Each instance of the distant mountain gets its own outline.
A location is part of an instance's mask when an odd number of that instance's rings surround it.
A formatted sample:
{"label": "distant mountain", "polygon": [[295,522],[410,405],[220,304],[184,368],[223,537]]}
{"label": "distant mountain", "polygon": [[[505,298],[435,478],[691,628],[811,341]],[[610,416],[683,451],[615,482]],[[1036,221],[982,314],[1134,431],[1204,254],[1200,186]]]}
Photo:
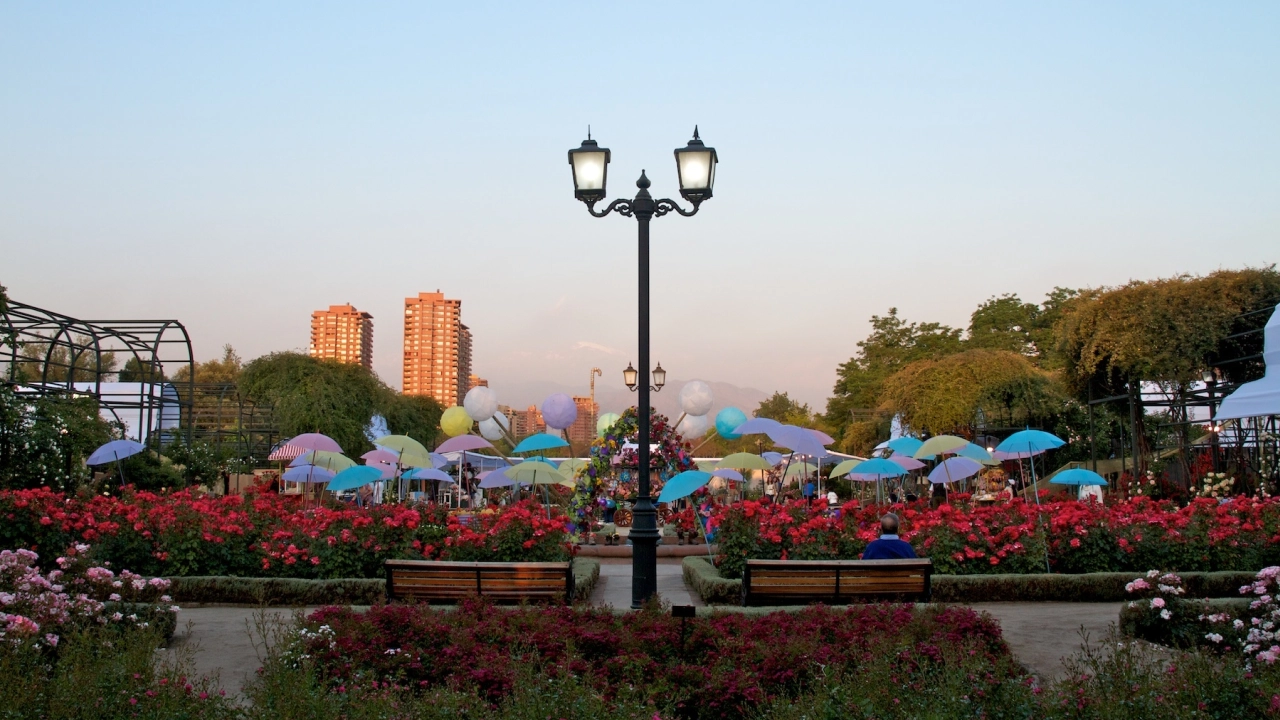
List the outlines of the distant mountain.
{"label": "distant mountain", "polygon": [[[493,381],[492,386],[501,403],[516,408],[523,408],[534,404],[540,406],[547,396],[556,393],[587,396],[590,388],[542,381],[512,384]],[[737,407],[750,415],[769,394],[753,388],[742,388],[726,382],[708,382],[713,392],[714,400],[711,412],[713,416],[722,408],[731,406]],[[621,413],[625,408],[637,403],[637,393],[631,392],[620,384],[606,383],[597,378],[596,399],[603,413],[612,412]],[[661,392],[651,395],[652,403],[656,410],[674,420],[679,414],[679,392],[687,381],[670,379]]]}

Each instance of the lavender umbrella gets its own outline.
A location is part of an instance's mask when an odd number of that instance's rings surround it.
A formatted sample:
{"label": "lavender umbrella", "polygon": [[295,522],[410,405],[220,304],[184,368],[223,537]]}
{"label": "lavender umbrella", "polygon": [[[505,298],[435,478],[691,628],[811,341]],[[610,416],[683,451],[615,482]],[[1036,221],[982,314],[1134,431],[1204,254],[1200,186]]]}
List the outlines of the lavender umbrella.
{"label": "lavender umbrella", "polygon": [[336,441],[326,435],[319,433],[304,433],[289,440],[284,444],[303,448],[307,450],[320,450],[341,453],[342,449]]}
{"label": "lavender umbrella", "polygon": [[472,435],[460,435],[449,439],[436,448],[435,452],[440,454],[453,452],[484,449],[485,448],[493,448],[492,444],[486,440],[478,436]]}

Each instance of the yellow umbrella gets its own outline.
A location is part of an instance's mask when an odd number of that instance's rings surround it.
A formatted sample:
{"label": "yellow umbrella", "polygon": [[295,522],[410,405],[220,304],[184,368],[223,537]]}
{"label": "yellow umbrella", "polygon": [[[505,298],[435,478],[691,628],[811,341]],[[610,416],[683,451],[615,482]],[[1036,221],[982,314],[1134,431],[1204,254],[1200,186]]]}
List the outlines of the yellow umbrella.
{"label": "yellow umbrella", "polygon": [[923,443],[917,451],[913,454],[913,458],[918,459],[941,454],[953,453],[969,444],[964,438],[952,435],[940,435],[931,438]]}
{"label": "yellow umbrella", "polygon": [[741,470],[746,469],[751,469],[768,470],[773,468],[773,465],[759,455],[743,452],[729,455],[723,458],[716,464],[716,468],[729,468]]}
{"label": "yellow umbrella", "polygon": [[807,463],[794,463],[788,467],[785,473],[785,477],[793,477],[801,475],[806,476],[817,470],[817,466]]}
{"label": "yellow umbrella", "polygon": [[387,435],[374,440],[374,444],[403,454],[410,453],[423,457],[429,457],[429,450],[419,442],[408,436],[404,435]]}

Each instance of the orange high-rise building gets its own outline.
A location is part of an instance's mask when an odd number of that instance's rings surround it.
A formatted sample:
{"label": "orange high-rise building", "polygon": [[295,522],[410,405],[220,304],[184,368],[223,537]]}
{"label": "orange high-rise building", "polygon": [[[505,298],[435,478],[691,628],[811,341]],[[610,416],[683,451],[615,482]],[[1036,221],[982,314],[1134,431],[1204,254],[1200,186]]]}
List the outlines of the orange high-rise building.
{"label": "orange high-rise building", "polygon": [[471,332],[461,321],[461,300],[445,299],[441,292],[421,293],[416,297],[406,298],[404,324],[403,392],[408,395],[429,395],[446,407],[461,403],[467,391],[471,372]]}
{"label": "orange high-rise building", "polygon": [[567,439],[573,444],[575,451],[582,452],[582,448],[587,447],[596,439],[596,424],[598,416],[598,405],[590,396],[573,396],[572,399],[577,407],[577,418],[567,431]]}
{"label": "orange high-rise building", "polygon": [[369,313],[359,311],[349,304],[330,306],[328,310],[319,310],[312,313],[309,353],[312,357],[334,359],[343,362],[359,364],[368,369],[372,369],[373,319]]}

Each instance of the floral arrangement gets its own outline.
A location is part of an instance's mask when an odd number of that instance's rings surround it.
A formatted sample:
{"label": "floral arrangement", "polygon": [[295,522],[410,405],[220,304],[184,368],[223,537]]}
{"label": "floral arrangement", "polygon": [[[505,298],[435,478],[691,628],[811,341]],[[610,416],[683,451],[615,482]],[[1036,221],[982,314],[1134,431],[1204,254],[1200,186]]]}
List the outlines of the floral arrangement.
{"label": "floral arrangement", "polygon": [[569,558],[571,550],[566,531],[567,518],[555,507],[548,511],[532,501],[474,513],[466,524],[446,507],[433,504],[306,508],[297,497],[254,492],[241,496],[213,496],[190,491],[155,493],[127,489],[119,496],[72,496],[45,489],[0,491],[0,548],[25,548],[43,552],[77,543],[93,543],[96,557],[150,576],[218,575],[320,578],[380,577],[387,558],[531,560]]}
{"label": "floral arrangement", "polygon": [[1235,483],[1235,479],[1229,476],[1225,473],[1217,472],[1207,472],[1204,477],[1201,486],[1197,491],[1197,496],[1202,497],[1210,497],[1215,498],[1230,496],[1231,490]]}
{"label": "floral arrangement", "polygon": [[[579,531],[585,531],[589,526],[591,513],[602,490],[606,479],[622,472],[638,472],[638,457],[635,449],[623,448],[628,443],[636,443],[638,435],[638,411],[634,406],[626,410],[613,425],[607,428],[591,445],[587,464],[577,471],[575,491],[570,504],[572,516]],[[654,496],[660,491],[662,481],[679,473],[694,468],[690,447],[675,430],[667,418],[650,408],[650,442],[658,447],[650,455],[650,470],[658,470],[659,480],[653,487]]]}
{"label": "floral arrangement", "polygon": [[179,610],[165,593],[171,584],[162,578],[147,579],[127,570],[116,573],[104,565],[88,561],[90,546],[77,543],[55,560],[56,568],[43,573],[38,566],[39,554],[25,549],[0,551],[0,642],[21,649],[52,651],[57,647],[61,638],[78,627],[117,625],[124,627],[148,628],[156,611],[164,614],[164,619],[171,624],[171,615]]}
{"label": "floral arrangement", "polygon": [[1037,573],[1046,571],[1046,557],[1053,572],[1145,571],[1154,566],[1180,571],[1256,569],[1280,563],[1280,501],[1237,496],[1220,502],[1211,498],[1194,500],[1187,506],[1139,497],[1109,505],[1068,500],[1035,505],[1017,499],[1006,504],[966,507],[964,495],[952,495],[954,503],[932,508],[925,502],[887,506],[846,504],[835,515],[828,512],[824,502],[761,503],[747,500],[719,508],[715,518],[721,554],[717,564],[727,576],[738,577],[747,558],[778,559],[856,559],[868,543],[879,536],[879,517],[891,509],[901,517],[903,538],[914,545],[918,554],[932,558],[937,574]]}

